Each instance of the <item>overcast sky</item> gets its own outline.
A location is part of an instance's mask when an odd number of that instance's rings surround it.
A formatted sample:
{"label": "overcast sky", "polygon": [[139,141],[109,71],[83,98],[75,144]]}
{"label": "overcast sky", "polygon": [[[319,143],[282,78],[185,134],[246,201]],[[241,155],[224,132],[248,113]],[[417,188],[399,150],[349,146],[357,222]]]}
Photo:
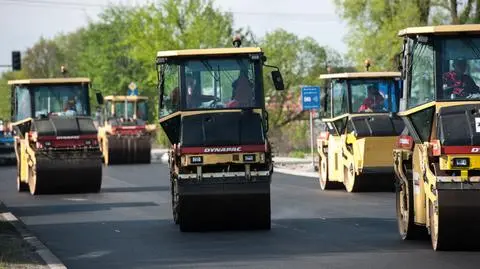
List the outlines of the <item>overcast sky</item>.
{"label": "overcast sky", "polygon": [[[110,3],[119,3],[127,5],[134,5],[152,1],[144,0],[0,0],[0,34],[1,38],[0,47],[0,64],[11,64],[11,50],[18,50],[23,51],[34,43],[42,35],[46,37],[52,37],[61,32],[69,32],[86,24],[88,18],[95,19],[104,6]],[[250,26],[254,33],[259,37],[277,28],[282,28],[303,37],[310,36],[314,38],[322,45],[327,45],[342,53],[346,52],[346,47],[343,41],[346,31],[346,27],[336,14],[333,0],[215,0],[216,5],[234,13],[235,27]],[[6,70],[0,67],[0,71]]]}

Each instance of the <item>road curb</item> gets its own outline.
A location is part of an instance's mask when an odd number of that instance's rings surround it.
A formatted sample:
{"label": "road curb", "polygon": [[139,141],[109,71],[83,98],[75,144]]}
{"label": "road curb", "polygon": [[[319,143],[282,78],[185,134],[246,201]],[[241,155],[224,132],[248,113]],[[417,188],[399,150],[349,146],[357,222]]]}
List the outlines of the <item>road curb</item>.
{"label": "road curb", "polygon": [[35,236],[27,229],[25,224],[14,215],[10,212],[4,204],[0,202],[0,219],[9,222],[28,244],[35,249],[35,251],[50,269],[65,269],[67,268],[47,247]]}

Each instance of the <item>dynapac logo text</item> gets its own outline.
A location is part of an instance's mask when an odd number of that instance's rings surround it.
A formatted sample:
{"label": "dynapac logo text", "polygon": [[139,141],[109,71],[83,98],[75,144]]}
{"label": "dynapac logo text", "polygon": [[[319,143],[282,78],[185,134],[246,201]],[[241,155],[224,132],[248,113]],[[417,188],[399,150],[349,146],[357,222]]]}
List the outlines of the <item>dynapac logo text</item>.
{"label": "dynapac logo text", "polygon": [[206,148],[204,149],[204,153],[214,153],[231,152],[239,152],[241,151],[241,147],[217,147],[215,148]]}
{"label": "dynapac logo text", "polygon": [[476,147],[475,147],[471,149],[471,153],[480,153],[480,148]]}
{"label": "dynapac logo text", "polygon": [[77,139],[81,138],[78,136],[57,136],[56,139],[59,140],[66,140]]}

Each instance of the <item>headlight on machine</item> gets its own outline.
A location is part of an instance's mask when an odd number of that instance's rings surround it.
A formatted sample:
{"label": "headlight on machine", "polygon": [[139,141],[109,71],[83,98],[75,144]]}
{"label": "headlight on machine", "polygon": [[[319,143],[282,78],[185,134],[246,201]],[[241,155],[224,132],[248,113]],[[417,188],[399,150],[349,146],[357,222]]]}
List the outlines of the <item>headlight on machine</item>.
{"label": "headlight on machine", "polygon": [[452,159],[452,165],[455,167],[468,167],[470,166],[470,162],[469,158],[456,158]]}
{"label": "headlight on machine", "polygon": [[190,159],[191,164],[199,164],[203,163],[203,156],[191,156]]}
{"label": "headlight on machine", "polygon": [[244,155],[243,156],[243,161],[246,162],[255,162],[256,157],[255,154],[246,154]]}

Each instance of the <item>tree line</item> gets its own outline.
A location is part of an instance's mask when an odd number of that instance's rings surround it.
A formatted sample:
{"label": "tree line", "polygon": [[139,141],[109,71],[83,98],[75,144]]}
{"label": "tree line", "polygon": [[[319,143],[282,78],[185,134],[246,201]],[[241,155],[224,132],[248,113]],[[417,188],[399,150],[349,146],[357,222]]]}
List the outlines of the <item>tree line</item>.
{"label": "tree line", "polygon": [[402,40],[397,35],[400,30],[407,27],[448,24],[467,24],[480,22],[480,0],[356,0],[333,0],[340,16],[348,24],[349,30],[345,40],[349,49],[347,57],[353,62],[356,67],[362,67],[365,59],[370,59],[373,64],[372,70],[396,70],[395,56],[401,49]]}
{"label": "tree line", "polygon": [[[395,70],[394,55],[400,51],[401,39],[397,37],[398,31],[406,27],[426,25],[476,23],[480,21],[480,0],[334,0],[339,16],[347,23],[349,30],[346,40],[349,50],[346,57],[308,37],[303,38],[279,28],[259,38],[248,28],[234,28],[233,14],[214,7],[214,1],[190,0],[167,0],[135,7],[117,6],[113,5],[103,10],[98,19],[75,31],[59,35],[50,39],[42,37],[23,53],[22,62],[23,70],[18,72],[4,72],[0,78],[0,93],[7,98],[0,99],[0,118],[9,118],[10,90],[5,82],[10,79],[21,78],[60,77],[60,66],[65,64],[70,76],[85,76],[92,79],[93,89],[104,94],[126,94],[128,83],[135,81],[142,95],[150,96],[150,117],[154,123],[158,116],[157,76],[154,61],[157,51],[192,48],[230,47],[233,35],[242,35],[244,46],[259,46],[263,48],[270,64],[281,68],[287,91],[279,92],[275,91],[270,79],[265,77],[266,97],[271,129],[280,130],[290,124],[306,118],[304,113],[295,106],[298,102],[300,85],[319,85],[318,75],[327,72],[327,66],[332,67],[332,72],[363,70],[364,59],[371,59],[373,70]],[[91,91],[92,104],[96,103]]]}
{"label": "tree line", "polygon": [[[243,46],[259,46],[263,48],[270,64],[280,66],[287,89],[294,91],[295,87],[302,84],[315,83],[319,73],[325,72],[327,61],[335,65],[342,65],[342,56],[332,49],[322,46],[311,37],[301,38],[282,29],[278,29],[258,39],[250,29],[234,28],[233,14],[214,7],[213,1],[191,0],[169,0],[136,7],[117,6],[113,5],[103,10],[97,21],[89,21],[87,25],[73,32],[59,35],[51,39],[41,38],[23,53],[22,62],[22,72],[3,72],[1,84],[3,95],[8,95],[9,90],[6,85],[6,79],[26,77],[33,78],[60,76],[60,66],[64,64],[70,76],[85,76],[92,79],[93,89],[101,92],[105,95],[114,94],[126,94],[129,82],[135,81],[141,93],[150,97],[151,117],[154,121],[157,117],[157,75],[155,69],[155,58],[157,51],[192,48],[232,47],[232,36],[240,34],[243,39]],[[286,111],[271,105],[280,112],[271,114],[270,123],[273,128],[282,126],[298,118],[299,111]],[[280,93],[276,92],[270,79],[265,77],[267,100],[278,102],[287,102],[288,91]],[[8,109],[1,104],[0,117],[8,117]],[[96,103],[91,92],[92,104]]]}

